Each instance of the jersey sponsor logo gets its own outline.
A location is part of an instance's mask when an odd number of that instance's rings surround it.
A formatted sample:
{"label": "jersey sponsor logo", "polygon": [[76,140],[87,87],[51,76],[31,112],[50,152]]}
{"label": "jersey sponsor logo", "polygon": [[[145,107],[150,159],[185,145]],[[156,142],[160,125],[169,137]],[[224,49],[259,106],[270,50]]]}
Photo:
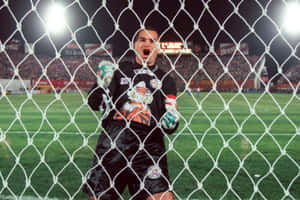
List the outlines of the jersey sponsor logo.
{"label": "jersey sponsor logo", "polygon": [[131,101],[135,101],[144,104],[151,104],[153,100],[153,97],[150,90],[146,87],[146,85],[144,81],[140,81],[142,82],[137,83],[134,87],[129,90],[127,94],[129,98]]}
{"label": "jersey sponsor logo", "polygon": [[150,166],[147,171],[147,177],[151,179],[157,179],[161,176],[162,172],[161,168],[159,166],[153,165],[154,166]]}
{"label": "jersey sponsor logo", "polygon": [[143,69],[134,69],[135,74],[146,74],[150,76],[153,76],[154,74],[151,70],[142,68]]}
{"label": "jersey sponsor logo", "polygon": [[131,78],[128,78],[122,77],[120,81],[121,86],[122,85],[126,85],[130,83],[129,82],[131,81]]}
{"label": "jersey sponsor logo", "polygon": [[126,120],[135,122],[149,126],[150,126],[151,118],[151,113],[150,109],[148,105],[149,104],[153,101],[153,97],[150,91],[146,86],[145,82],[141,81],[128,91],[127,96],[128,94],[129,101],[127,102],[122,106],[121,110],[114,115],[114,119],[118,120],[122,120],[126,119]]}

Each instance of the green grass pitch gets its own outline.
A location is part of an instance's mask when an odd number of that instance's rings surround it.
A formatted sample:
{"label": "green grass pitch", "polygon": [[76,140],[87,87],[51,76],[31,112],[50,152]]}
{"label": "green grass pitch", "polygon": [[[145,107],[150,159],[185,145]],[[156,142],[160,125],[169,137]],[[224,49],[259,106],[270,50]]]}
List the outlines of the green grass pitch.
{"label": "green grass pitch", "polygon": [[[273,199],[300,199],[300,96],[293,94],[271,94],[259,93],[255,94],[237,93],[201,93],[199,98],[195,93],[191,96],[181,92],[178,96],[178,105],[181,116],[180,125],[176,133],[165,137],[168,153],[169,168],[175,199]],[[88,199],[81,190],[83,178],[91,165],[92,156],[101,127],[99,125],[101,115],[90,110],[86,104],[86,96],[81,94],[40,94],[31,96],[23,95],[12,95],[0,96],[0,200],[24,199],[33,197],[43,199]],[[126,192],[122,198],[126,200],[130,198]]]}

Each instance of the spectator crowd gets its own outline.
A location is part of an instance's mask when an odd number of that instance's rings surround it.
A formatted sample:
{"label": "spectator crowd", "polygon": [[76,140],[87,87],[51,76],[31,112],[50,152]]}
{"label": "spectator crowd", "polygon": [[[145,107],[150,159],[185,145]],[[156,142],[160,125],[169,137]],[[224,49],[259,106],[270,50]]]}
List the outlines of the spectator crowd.
{"label": "spectator crowd", "polygon": [[[87,57],[81,56],[76,56],[52,57],[44,55],[34,55],[24,54],[17,52],[0,52],[0,79],[20,79],[29,80],[46,79],[46,75],[51,80],[95,80],[95,72],[98,63],[102,60],[111,60],[111,58],[107,56],[98,57],[96,56]],[[193,81],[197,82],[201,80],[217,81],[228,80],[232,80],[236,81],[241,80],[253,80],[256,76],[256,74],[260,65],[260,58],[256,56],[233,55],[221,56],[214,54],[200,56],[198,55],[167,55],[161,54],[157,58],[158,65],[171,74],[178,82],[187,83]],[[287,71],[286,77],[292,81],[300,81],[300,66],[297,66]],[[116,63],[120,58],[115,58]]]}

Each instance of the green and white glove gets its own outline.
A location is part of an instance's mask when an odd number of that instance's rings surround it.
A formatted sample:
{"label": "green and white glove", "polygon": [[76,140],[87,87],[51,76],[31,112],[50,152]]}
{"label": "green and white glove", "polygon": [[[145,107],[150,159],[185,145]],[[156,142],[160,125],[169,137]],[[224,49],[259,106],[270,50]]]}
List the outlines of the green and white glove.
{"label": "green and white glove", "polygon": [[176,126],[179,120],[179,114],[177,110],[176,96],[171,94],[167,94],[169,95],[166,95],[165,102],[166,113],[164,114],[162,118],[161,123],[163,127],[163,128],[168,129],[174,129]]}
{"label": "green and white glove", "polygon": [[179,120],[179,116],[176,110],[172,110],[174,111],[167,111],[164,115],[162,119],[162,126],[166,129],[174,129]]}
{"label": "green and white glove", "polygon": [[108,87],[112,79],[114,72],[118,67],[119,66],[109,61],[101,61],[98,66],[97,73],[97,82],[99,86],[106,88]]}

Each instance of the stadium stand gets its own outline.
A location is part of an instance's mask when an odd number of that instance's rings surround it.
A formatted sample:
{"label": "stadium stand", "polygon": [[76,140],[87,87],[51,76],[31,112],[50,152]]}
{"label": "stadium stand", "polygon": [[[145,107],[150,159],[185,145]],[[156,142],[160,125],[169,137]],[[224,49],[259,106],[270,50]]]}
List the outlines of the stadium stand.
{"label": "stadium stand", "polygon": [[279,92],[286,92],[290,93],[296,91],[296,93],[299,93],[300,91],[300,63],[297,63],[297,64],[289,66],[289,67],[284,73],[280,75],[280,77],[277,82],[276,86],[276,90]]}
{"label": "stadium stand", "polygon": [[[170,72],[172,76],[176,79],[178,88],[184,90],[187,85],[193,89],[200,87],[203,90],[210,90],[214,82],[217,82],[219,91],[235,91],[232,89],[237,88],[236,83],[242,84],[243,80],[252,80],[255,78],[255,74],[250,68],[255,68],[258,64],[258,56],[247,56],[235,55],[228,56],[206,55],[208,54],[196,56],[192,55],[160,55],[157,60],[158,64],[166,71]],[[83,56],[68,56],[57,58],[52,58],[46,55],[27,55],[17,52],[0,53],[0,63],[2,70],[0,72],[0,78],[5,79],[16,79],[20,78],[25,80],[45,80],[47,75],[49,80],[64,80],[69,81],[73,79],[76,80],[95,80],[95,71],[98,63],[102,60],[107,59],[107,57],[88,57],[88,63],[86,63]],[[245,84],[245,88],[253,86]]]}

